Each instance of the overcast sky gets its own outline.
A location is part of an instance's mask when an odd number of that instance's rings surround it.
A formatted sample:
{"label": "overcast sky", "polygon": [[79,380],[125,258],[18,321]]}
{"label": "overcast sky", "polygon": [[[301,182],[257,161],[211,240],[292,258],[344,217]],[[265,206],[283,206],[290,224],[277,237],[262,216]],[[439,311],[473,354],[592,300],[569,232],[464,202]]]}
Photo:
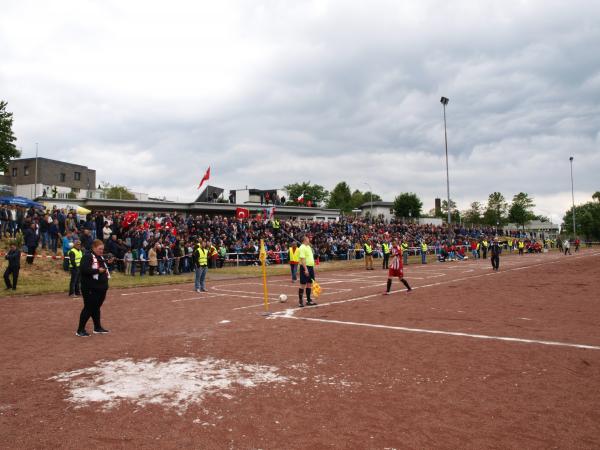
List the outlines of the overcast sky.
{"label": "overcast sky", "polygon": [[272,188],[307,179],[331,189],[339,180],[347,181],[353,189],[367,190],[366,182],[387,201],[405,190],[418,193],[428,211],[436,198],[446,196],[443,120],[440,96],[450,97],[447,113],[451,197],[465,210],[473,200],[486,201],[489,193],[500,190],[508,199],[521,190],[534,196],[538,212],[558,220],[571,203],[569,156],[574,155],[575,202],[586,202],[600,186],[600,1],[583,1],[311,1],[52,1],[3,0],[0,18],[0,95],[14,114],[14,129],[24,156],[33,156],[38,141],[40,156],[75,162],[97,169],[98,179],[129,186],[132,190],[192,201],[198,193],[195,186],[209,164],[212,168],[211,184],[226,188]]}

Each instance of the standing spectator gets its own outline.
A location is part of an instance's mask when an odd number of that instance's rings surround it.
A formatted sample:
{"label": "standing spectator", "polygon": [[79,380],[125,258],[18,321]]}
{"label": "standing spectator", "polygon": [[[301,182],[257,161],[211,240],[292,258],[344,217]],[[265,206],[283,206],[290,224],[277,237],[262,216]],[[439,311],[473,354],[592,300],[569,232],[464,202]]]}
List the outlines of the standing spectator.
{"label": "standing spectator", "polygon": [[69,271],[69,263],[68,254],[70,250],[73,246],[73,242],[72,233],[68,230],[64,236],[63,235],[62,242],[63,265],[63,269],[66,271]]}
{"label": "standing spectator", "polygon": [[27,257],[26,261],[29,265],[33,264],[34,258],[39,241],[39,237],[36,232],[36,224],[32,222],[29,227],[25,230],[24,239],[25,246],[27,247]]}
{"label": "standing spectator", "polygon": [[[11,243],[9,251],[5,258],[8,262],[8,266],[3,275],[5,284],[6,286],[6,290],[16,290],[20,268],[20,252],[17,248],[15,243]],[[9,277],[12,274],[12,285]]]}
{"label": "standing spectator", "polygon": [[130,247],[127,247],[126,254],[125,252],[124,259],[124,264],[125,266],[124,271],[125,275],[130,275],[132,271],[133,255]]}
{"label": "standing spectator", "polygon": [[49,235],[49,248],[55,255],[57,252],[58,242],[60,238],[60,234],[59,229],[58,220],[54,219],[50,225],[48,233]]}
{"label": "standing spectator", "polygon": [[82,247],[83,247],[85,251],[89,252],[91,249],[92,244],[94,240],[92,236],[90,229],[84,228],[83,232],[80,237]]}
{"label": "standing spectator", "polygon": [[498,238],[495,238],[490,248],[491,257],[491,261],[493,270],[497,271],[499,270],[500,260],[500,256],[502,249],[498,241]]}
{"label": "standing spectator", "polygon": [[104,227],[102,228],[103,238],[104,242],[106,242],[111,238],[112,230],[109,225],[109,223],[105,221],[104,223]]}
{"label": "standing spectator", "polygon": [[154,276],[155,271],[158,265],[157,253],[155,247],[151,247],[149,251],[148,252],[148,258],[149,274],[150,276]]}
{"label": "standing spectator", "polygon": [[101,315],[100,310],[104,302],[108,288],[109,273],[107,263],[103,257],[104,245],[102,241],[97,240],[93,242],[91,251],[83,256],[81,262],[81,281],[84,306],[81,312],[77,331],[76,335],[80,337],[90,337],[85,328],[90,316],[94,322],[94,334],[105,334],[109,332],[101,326]]}
{"label": "standing spectator", "polygon": [[147,265],[147,261],[148,259],[147,254],[144,248],[140,247],[138,250],[138,257],[139,261],[138,262],[140,270],[140,276],[144,276],[146,272]]}
{"label": "standing spectator", "polygon": [[571,255],[570,246],[570,242],[568,238],[566,238],[563,243],[564,253],[566,256],[567,254]]}

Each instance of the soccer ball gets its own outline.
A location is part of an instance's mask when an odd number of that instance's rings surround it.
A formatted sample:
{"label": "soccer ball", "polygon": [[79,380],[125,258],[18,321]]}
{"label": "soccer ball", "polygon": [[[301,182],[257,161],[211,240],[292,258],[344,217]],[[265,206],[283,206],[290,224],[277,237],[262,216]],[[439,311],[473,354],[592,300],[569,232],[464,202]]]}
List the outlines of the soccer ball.
{"label": "soccer ball", "polygon": [[279,302],[282,303],[286,302],[288,299],[287,295],[285,294],[280,294],[279,298]]}

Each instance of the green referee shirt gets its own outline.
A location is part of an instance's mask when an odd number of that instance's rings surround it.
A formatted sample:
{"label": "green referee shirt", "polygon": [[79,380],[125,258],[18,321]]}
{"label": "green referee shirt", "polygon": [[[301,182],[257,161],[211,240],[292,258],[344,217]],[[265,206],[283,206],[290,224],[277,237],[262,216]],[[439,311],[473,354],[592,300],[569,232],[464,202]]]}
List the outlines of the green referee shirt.
{"label": "green referee shirt", "polygon": [[314,261],[313,252],[311,246],[309,245],[302,244],[299,248],[299,256],[300,260],[304,257],[307,268],[308,267],[314,267]]}

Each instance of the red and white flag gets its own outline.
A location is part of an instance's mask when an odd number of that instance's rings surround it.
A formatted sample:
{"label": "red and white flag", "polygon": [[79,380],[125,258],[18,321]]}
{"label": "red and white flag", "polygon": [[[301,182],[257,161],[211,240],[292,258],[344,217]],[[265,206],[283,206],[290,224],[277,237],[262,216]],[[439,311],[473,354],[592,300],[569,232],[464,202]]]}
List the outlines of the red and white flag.
{"label": "red and white flag", "polygon": [[248,209],[244,208],[236,208],[236,212],[235,215],[237,219],[245,219],[249,218],[250,214],[250,212]]}
{"label": "red and white flag", "polygon": [[210,166],[209,166],[206,172],[202,178],[199,184],[197,189],[200,189],[205,181],[208,181],[210,177]]}
{"label": "red and white flag", "polygon": [[304,200],[304,193],[303,193],[297,198],[297,202],[302,203]]}

